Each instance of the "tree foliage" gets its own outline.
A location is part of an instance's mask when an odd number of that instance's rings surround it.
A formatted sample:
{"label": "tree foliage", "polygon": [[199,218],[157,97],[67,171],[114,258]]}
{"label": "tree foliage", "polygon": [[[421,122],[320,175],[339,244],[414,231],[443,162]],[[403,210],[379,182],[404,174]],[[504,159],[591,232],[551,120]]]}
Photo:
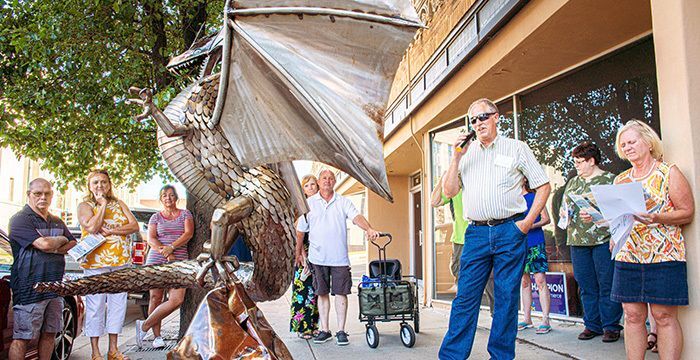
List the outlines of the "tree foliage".
{"label": "tree foliage", "polygon": [[203,0],[140,0],[129,2],[118,0],[66,0],[57,2],[8,0],[0,0],[0,142],[1,147],[9,146],[16,154],[42,160],[45,168],[53,173],[61,183],[81,183],[89,168],[108,168],[117,183],[133,186],[158,174],[168,174],[156,146],[155,124],[150,121],[139,123],[130,118],[141,108],[125,104],[128,87],[134,86],[155,88],[157,101],[162,107],[183,83],[169,74],[165,67],[169,58],[184,51],[196,38],[219,28],[224,1],[207,2]]}

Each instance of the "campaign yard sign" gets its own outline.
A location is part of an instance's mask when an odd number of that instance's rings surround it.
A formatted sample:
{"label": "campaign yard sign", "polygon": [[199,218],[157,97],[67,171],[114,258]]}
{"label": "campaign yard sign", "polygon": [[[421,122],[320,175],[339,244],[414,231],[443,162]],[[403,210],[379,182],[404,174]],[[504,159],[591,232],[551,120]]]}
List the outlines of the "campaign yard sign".
{"label": "campaign yard sign", "polygon": [[[551,301],[550,304],[550,316],[555,314],[565,316],[569,316],[567,290],[565,273],[559,272],[546,272],[547,287],[549,288]],[[531,305],[533,310],[538,312],[542,311],[540,303],[538,288],[533,275],[530,274],[531,279],[532,297],[533,301]]]}

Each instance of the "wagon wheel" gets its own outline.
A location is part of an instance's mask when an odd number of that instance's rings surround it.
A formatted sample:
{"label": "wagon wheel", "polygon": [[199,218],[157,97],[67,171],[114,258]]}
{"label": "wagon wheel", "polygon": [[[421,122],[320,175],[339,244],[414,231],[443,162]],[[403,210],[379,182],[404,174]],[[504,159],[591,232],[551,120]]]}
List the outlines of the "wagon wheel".
{"label": "wagon wheel", "polygon": [[367,325],[366,328],[366,341],[370,348],[377,348],[379,344],[379,334],[377,329],[375,325]]}
{"label": "wagon wheel", "polygon": [[406,347],[410,348],[414,346],[416,338],[415,333],[413,329],[409,324],[403,323],[401,326],[400,335],[401,341],[405,347]]}

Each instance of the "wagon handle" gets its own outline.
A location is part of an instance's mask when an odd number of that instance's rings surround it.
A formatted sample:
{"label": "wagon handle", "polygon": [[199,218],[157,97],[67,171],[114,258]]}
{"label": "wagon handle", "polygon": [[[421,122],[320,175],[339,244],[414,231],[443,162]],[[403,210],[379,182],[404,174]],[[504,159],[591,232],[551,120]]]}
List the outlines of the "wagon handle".
{"label": "wagon handle", "polygon": [[[386,246],[390,244],[392,242],[393,238],[391,234],[389,233],[379,233],[379,237],[376,239],[372,239],[371,242],[374,245],[378,248],[378,259],[383,262],[382,263],[382,273],[384,273],[385,275],[386,270],[385,265],[386,267],[385,261],[386,263]],[[388,237],[389,240],[384,244],[380,246],[376,241],[380,238],[382,238],[383,237]]]}
{"label": "wagon handle", "polygon": [[[379,233],[379,237],[376,239],[372,239],[371,242],[374,245],[381,251],[385,251],[386,246],[390,244],[392,242],[393,238],[391,234],[389,233]],[[380,246],[376,241],[383,237],[388,237],[389,240],[384,244]]]}

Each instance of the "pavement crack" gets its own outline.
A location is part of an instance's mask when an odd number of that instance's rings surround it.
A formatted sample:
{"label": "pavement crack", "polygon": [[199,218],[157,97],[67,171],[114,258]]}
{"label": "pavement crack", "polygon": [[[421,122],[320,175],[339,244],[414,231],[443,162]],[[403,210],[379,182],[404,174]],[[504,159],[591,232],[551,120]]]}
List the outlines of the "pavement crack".
{"label": "pavement crack", "polygon": [[311,341],[307,340],[306,339],[307,345],[308,347],[313,359],[316,360],[318,360],[315,353],[314,352],[312,344],[311,346]]}

